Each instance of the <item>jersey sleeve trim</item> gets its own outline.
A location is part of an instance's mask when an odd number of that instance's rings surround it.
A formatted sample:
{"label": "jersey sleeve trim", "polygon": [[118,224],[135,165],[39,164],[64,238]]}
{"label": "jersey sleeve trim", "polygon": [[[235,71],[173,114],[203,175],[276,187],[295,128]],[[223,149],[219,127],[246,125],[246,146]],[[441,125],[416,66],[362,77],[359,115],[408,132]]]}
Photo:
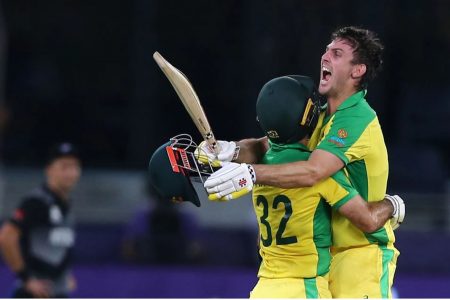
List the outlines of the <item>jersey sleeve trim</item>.
{"label": "jersey sleeve trim", "polygon": [[354,190],[350,190],[348,194],[343,198],[336,202],[332,207],[334,210],[338,210],[351,199],[357,195],[358,195],[358,193],[357,191],[353,189]]}

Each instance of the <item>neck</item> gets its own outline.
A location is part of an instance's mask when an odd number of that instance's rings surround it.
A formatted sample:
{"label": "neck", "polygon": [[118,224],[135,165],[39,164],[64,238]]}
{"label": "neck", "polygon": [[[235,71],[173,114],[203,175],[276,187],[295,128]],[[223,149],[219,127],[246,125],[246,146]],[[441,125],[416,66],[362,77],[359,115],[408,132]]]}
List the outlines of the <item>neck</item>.
{"label": "neck", "polygon": [[56,194],[57,196],[66,201],[68,200],[70,191],[63,188],[54,183],[55,182],[48,181],[48,186],[52,192]]}
{"label": "neck", "polygon": [[356,90],[352,88],[342,92],[335,95],[328,96],[327,99],[327,114],[329,115],[334,114],[337,110],[337,109],[344,101],[357,92]]}

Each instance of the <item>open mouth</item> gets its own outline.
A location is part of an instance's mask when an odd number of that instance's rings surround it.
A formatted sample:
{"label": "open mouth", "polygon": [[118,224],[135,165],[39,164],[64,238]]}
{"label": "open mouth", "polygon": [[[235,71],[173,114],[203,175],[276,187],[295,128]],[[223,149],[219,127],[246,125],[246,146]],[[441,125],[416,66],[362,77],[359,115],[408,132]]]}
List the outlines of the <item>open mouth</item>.
{"label": "open mouth", "polygon": [[329,81],[330,77],[332,76],[332,72],[328,67],[322,66],[321,79],[321,83],[325,83]]}

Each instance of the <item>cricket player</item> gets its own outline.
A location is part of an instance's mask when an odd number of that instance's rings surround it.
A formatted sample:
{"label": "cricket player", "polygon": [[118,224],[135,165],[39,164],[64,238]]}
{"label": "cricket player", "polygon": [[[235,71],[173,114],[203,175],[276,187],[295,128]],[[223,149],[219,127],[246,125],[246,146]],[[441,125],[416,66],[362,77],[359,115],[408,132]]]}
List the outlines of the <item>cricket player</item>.
{"label": "cricket player", "polygon": [[[350,184],[343,171],[339,172],[312,187],[298,188],[281,188],[265,185],[256,184],[253,191],[253,202],[260,229],[260,253],[262,260],[258,275],[259,280],[251,294],[251,298],[332,298],[328,286],[328,275],[331,258],[330,247],[332,242],[330,206],[347,218],[357,227],[364,232],[372,232],[382,227],[394,212],[394,206],[404,204],[398,196],[388,196],[385,201],[368,203],[362,199]],[[270,147],[261,162],[265,164],[276,164],[309,159],[310,152],[307,146],[309,137],[316,125],[319,111],[316,106],[313,81],[309,77],[292,75],[276,78],[270,81],[264,86],[259,94],[256,107],[257,115],[261,127],[269,138]]]}
{"label": "cricket player", "polygon": [[74,217],[71,208],[69,195],[79,180],[81,173],[81,161],[77,150],[69,143],[61,143],[50,149],[45,168],[46,180],[42,186],[38,187],[25,196],[22,202],[16,210],[11,218],[4,223],[0,231],[0,248],[5,261],[12,271],[16,273],[17,279],[12,298],[66,298],[76,287],[76,280],[70,271],[71,255],[75,241]]}
{"label": "cricket player", "polygon": [[[321,73],[318,92],[327,98],[327,103],[309,142],[309,148],[314,149],[308,160],[281,164],[257,164],[268,148],[267,139],[247,139],[238,143],[230,142],[220,142],[224,150],[215,158],[229,162],[233,157],[237,157],[236,161],[248,163],[228,165],[227,169],[223,168],[204,183],[211,199],[232,199],[251,191],[254,183],[287,188],[303,187],[315,185],[344,167],[352,184],[366,201],[371,202],[383,198],[386,192],[388,173],[388,157],[381,128],[376,114],[365,99],[368,82],[374,78],[382,67],[381,53],[384,48],[373,32],[355,27],[343,27],[332,33],[330,42],[321,58]],[[330,271],[330,288],[333,297],[346,298],[391,298],[391,287],[399,253],[394,246],[395,239],[392,226],[389,222],[375,232],[368,234],[361,231],[335,210],[332,219],[333,232],[340,233],[334,236],[332,250],[333,258]],[[245,185],[236,184],[240,178],[248,179]],[[208,151],[204,144],[201,151]]]}

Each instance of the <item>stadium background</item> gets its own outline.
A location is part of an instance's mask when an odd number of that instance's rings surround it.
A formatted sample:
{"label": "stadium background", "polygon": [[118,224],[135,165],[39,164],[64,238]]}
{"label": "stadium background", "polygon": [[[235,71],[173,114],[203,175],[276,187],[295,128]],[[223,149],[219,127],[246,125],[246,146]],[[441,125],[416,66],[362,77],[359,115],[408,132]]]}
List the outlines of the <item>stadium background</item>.
{"label": "stadium background", "polygon": [[[202,259],[194,263],[169,265],[141,260],[131,262],[123,255],[123,239],[133,218],[147,203],[145,189],[147,161],[152,152],[170,137],[179,133],[191,133],[198,140],[199,136],[171,87],[152,59],[152,53],[157,50],[187,75],[196,88],[217,137],[228,140],[261,135],[255,121],[255,100],[261,86],[272,77],[288,74],[308,74],[318,79],[320,57],[329,40],[330,32],[341,25],[361,25],[377,32],[386,45],[384,71],[369,88],[368,100],[379,114],[390,156],[390,174],[388,192],[401,194],[407,202],[406,221],[397,233],[397,245],[401,253],[394,285],[399,297],[450,297],[449,225],[450,115],[450,2],[445,0],[353,1],[242,1],[106,0],[90,1],[60,0],[35,1],[25,0],[3,0],[0,23],[0,118],[1,134],[0,217],[7,218],[24,193],[42,181],[42,159],[49,143],[68,139],[79,145],[83,152],[84,174],[74,196],[74,207],[79,224],[74,267],[80,286],[73,297],[246,297],[256,280],[257,264],[255,250],[256,225],[248,197],[228,204],[209,203],[202,197],[202,208],[198,209],[189,204],[181,205],[180,210],[194,218],[198,225],[197,237],[202,249]],[[0,297],[7,297],[14,277],[1,261],[0,266]]]}

